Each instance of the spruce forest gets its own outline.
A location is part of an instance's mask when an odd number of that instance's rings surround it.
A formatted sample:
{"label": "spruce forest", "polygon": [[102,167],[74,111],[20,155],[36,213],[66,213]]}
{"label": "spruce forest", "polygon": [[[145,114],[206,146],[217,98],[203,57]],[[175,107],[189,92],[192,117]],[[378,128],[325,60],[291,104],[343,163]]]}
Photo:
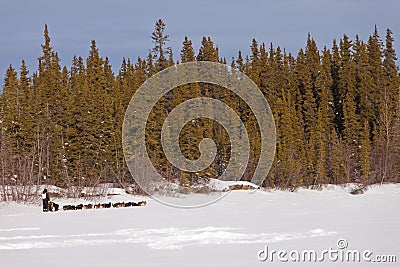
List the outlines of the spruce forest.
{"label": "spruce forest", "polygon": [[[224,63],[248,75],[262,91],[273,112],[277,129],[277,145],[274,163],[263,185],[271,188],[294,189],[300,186],[318,187],[324,184],[342,184],[352,182],[366,185],[375,183],[400,182],[400,79],[392,31],[388,28],[381,37],[377,28],[371,30],[371,36],[366,40],[345,35],[339,40],[333,40],[331,47],[319,48],[311,35],[305,36],[306,46],[295,55],[276,45],[260,43],[255,39],[249,40],[250,50],[248,56],[240,50],[233,58],[220,58],[218,47],[210,37],[202,37],[199,51],[194,51],[192,40],[185,36],[178,56],[174,56],[170,47],[165,22],[158,20],[150,37],[154,45],[148,54],[135,60],[125,58],[118,69],[112,68],[107,57],[100,56],[99,49],[93,39],[86,58],[73,56],[71,67],[61,66],[58,53],[53,49],[47,24],[44,29],[44,41],[35,72],[29,72],[23,59],[19,67],[10,65],[6,72],[0,98],[0,170],[3,189],[9,185],[32,186],[42,184],[56,185],[64,188],[71,187],[95,186],[101,183],[113,183],[123,187],[135,183],[124,161],[121,134],[125,111],[132,96],[140,85],[155,73],[175,64],[193,61],[210,61]],[[161,99],[151,112],[146,129],[146,145],[153,164],[165,178],[189,187],[200,179],[217,178],[229,161],[230,143],[224,128],[217,123],[204,118],[193,120],[182,129],[180,145],[183,154],[191,160],[199,157],[198,143],[204,138],[212,138],[217,144],[218,154],[211,166],[199,173],[191,173],[178,170],[168,162],[163,153],[160,137],[163,122],[174,107],[191,98],[205,96],[221,100],[236,111],[248,130],[251,143],[251,154],[243,180],[250,180],[259,159],[260,136],[254,116],[245,102],[228,90],[214,85],[197,83],[177,87]]]}

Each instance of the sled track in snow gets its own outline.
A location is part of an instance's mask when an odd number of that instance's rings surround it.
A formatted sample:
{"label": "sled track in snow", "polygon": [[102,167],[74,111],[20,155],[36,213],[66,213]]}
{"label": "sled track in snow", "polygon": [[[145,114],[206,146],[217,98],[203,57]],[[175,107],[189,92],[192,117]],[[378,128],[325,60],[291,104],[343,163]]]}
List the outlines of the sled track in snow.
{"label": "sled track in snow", "polygon": [[240,228],[220,227],[212,227],[190,228],[177,228],[173,227],[148,229],[123,229],[108,233],[87,233],[68,235],[50,235],[44,234],[40,235],[20,235],[5,237],[0,237],[0,250],[33,249],[90,246],[121,244],[142,244],[154,249],[181,249],[188,246],[230,244],[256,244],[275,243],[289,240],[313,238],[317,237],[328,236],[337,234],[336,232],[319,229],[315,229],[305,232],[279,233],[247,233]]}

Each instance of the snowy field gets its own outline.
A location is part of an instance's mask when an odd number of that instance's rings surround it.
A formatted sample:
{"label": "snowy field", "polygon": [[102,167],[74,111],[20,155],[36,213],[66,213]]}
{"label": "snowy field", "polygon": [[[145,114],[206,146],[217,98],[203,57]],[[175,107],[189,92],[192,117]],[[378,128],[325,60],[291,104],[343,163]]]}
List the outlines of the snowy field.
{"label": "snowy field", "polygon": [[[296,250],[300,254],[307,250],[315,250],[319,258],[324,250],[346,250],[371,251],[369,263],[362,262],[358,263],[329,260],[327,253],[323,262],[310,263],[314,266],[399,266],[400,258],[400,185],[385,185],[371,188],[363,195],[350,195],[347,188],[333,187],[318,191],[301,189],[297,192],[269,191],[259,191],[252,193],[245,191],[233,191],[220,201],[202,208],[184,209],[168,207],[149,198],[121,195],[103,199],[102,202],[134,201],[146,200],[148,206],[74,211],[65,211],[42,213],[40,205],[2,204],[0,210],[0,256],[1,266],[7,267],[18,266],[154,266],[288,266],[311,266],[308,261],[294,262],[286,255],[287,262],[281,262],[275,254],[264,261],[259,260],[266,256],[266,246],[269,252],[282,250],[290,253],[295,260]],[[373,263],[377,255],[395,255],[397,263]],[[77,204],[86,201],[78,200],[59,199],[55,201],[61,204]],[[343,239],[341,244],[337,244],[339,239]],[[337,246],[348,245],[341,249]]]}

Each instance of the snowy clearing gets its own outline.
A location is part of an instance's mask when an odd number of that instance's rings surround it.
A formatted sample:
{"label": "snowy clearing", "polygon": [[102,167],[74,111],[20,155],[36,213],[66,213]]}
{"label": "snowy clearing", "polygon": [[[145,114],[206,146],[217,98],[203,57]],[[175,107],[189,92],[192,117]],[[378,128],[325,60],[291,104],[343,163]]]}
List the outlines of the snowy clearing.
{"label": "snowy clearing", "polygon": [[[280,262],[277,258],[263,262],[258,259],[259,252],[267,246],[269,250],[282,250],[291,251],[314,250],[318,252],[331,248],[338,249],[338,239],[345,239],[349,249],[362,251],[369,250],[375,255],[397,255],[397,263],[370,263],[366,266],[397,266],[400,259],[400,214],[399,210],[400,196],[400,185],[388,185],[371,187],[364,195],[351,195],[348,188],[332,186],[321,191],[301,189],[297,192],[269,191],[233,191],[224,198],[209,206],[193,209],[183,209],[168,207],[150,198],[138,197],[124,194],[102,199],[102,202],[133,201],[147,200],[147,206],[93,210],[65,211],[42,213],[40,206],[11,203],[0,205],[0,255],[3,266],[194,266],[282,266],[289,263]],[[312,264],[322,266],[365,266],[365,262],[335,262],[325,259],[326,261]],[[68,204],[87,203],[87,201],[72,199],[54,199],[61,205]],[[310,262],[291,262],[297,266],[308,266]]]}

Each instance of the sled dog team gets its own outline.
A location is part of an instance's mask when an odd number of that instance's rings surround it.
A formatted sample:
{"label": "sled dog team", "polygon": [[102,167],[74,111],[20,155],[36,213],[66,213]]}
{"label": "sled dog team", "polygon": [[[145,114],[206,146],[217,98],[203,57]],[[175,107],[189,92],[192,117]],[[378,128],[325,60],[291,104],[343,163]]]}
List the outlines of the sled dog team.
{"label": "sled dog team", "polygon": [[[107,203],[100,204],[89,204],[83,205],[85,204],[73,205],[64,205],[63,208],[64,211],[69,210],[95,209],[110,208],[112,207],[117,208],[125,207],[142,206],[146,206],[146,201],[141,201],[137,203],[135,202],[120,202],[114,203],[112,204],[111,202]],[[59,205],[52,201],[50,201],[50,198],[47,189],[44,189],[42,194],[43,208],[43,212],[53,211],[58,211],[59,209]]]}
{"label": "sled dog team", "polygon": [[125,207],[142,206],[146,206],[146,201],[141,201],[137,203],[135,202],[122,202],[114,203],[108,202],[110,203],[89,204],[83,205],[85,204],[73,205],[64,205],[63,208],[64,211],[69,210],[74,210],[91,209],[95,209],[112,208],[110,207],[119,208]]}

